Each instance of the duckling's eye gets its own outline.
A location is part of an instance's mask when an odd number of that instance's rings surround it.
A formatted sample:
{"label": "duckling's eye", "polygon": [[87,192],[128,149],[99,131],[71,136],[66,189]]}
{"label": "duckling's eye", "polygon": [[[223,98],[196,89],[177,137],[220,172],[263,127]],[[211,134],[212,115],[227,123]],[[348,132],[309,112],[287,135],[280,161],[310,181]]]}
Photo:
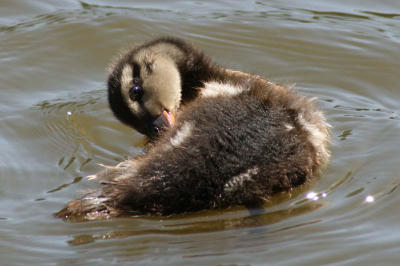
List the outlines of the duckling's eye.
{"label": "duckling's eye", "polygon": [[137,100],[141,98],[142,94],[142,88],[140,86],[136,85],[132,87],[129,91],[129,95],[132,101],[133,100]]}

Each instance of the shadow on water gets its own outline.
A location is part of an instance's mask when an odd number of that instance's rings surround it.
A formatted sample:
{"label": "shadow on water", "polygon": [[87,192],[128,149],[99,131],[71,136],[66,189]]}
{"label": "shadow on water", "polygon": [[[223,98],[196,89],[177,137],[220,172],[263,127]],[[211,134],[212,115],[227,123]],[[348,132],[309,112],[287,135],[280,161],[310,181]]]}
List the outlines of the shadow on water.
{"label": "shadow on water", "polygon": [[[245,217],[225,218],[220,215],[210,219],[209,216],[213,215],[212,211],[207,211],[196,214],[201,216],[196,220],[208,218],[206,221],[184,222],[179,222],[172,225],[162,225],[162,222],[157,224],[158,229],[144,229],[140,227],[136,230],[121,230],[117,231],[113,230],[105,233],[95,234],[94,235],[84,234],[74,236],[73,239],[67,242],[71,245],[79,245],[86,244],[100,240],[142,236],[145,235],[183,235],[200,234],[233,230],[257,228],[274,224],[291,218],[311,212],[325,206],[325,203],[317,202],[310,202],[301,206],[266,213],[264,209],[249,210],[245,211],[238,207],[233,208],[242,214],[248,213]],[[313,221],[305,223],[298,224],[285,228],[279,229],[279,231],[287,230],[293,228],[315,223],[319,221]],[[170,217],[158,217],[163,221],[172,221],[179,218],[182,221],[182,216],[172,216]],[[192,220],[191,215],[186,215],[185,219]],[[229,209],[223,216],[229,215]],[[124,220],[129,218],[120,218]],[[265,228],[261,230],[269,230]]]}

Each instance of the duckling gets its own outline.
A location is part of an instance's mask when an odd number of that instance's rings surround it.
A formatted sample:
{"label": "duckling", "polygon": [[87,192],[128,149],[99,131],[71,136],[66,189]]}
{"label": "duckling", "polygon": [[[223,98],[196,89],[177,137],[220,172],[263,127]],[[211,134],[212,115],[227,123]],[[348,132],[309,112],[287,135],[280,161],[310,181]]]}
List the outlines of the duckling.
{"label": "duckling", "polygon": [[[219,92],[211,90],[210,85],[208,91],[201,93],[202,89],[206,87],[205,83],[217,83],[237,85],[249,78],[256,78],[268,85],[269,81],[259,77],[221,67],[187,41],[172,37],[161,37],[136,46],[122,53],[109,67],[108,86],[108,99],[110,107],[114,114],[120,121],[154,140],[159,134],[160,130],[173,125],[174,115],[179,107],[184,105],[203,95],[218,93],[230,93],[226,91]],[[224,90],[224,86],[213,86],[215,90],[220,89]],[[277,84],[276,88],[281,88]]]}
{"label": "duckling", "polygon": [[[201,90],[202,96],[180,108],[175,118],[174,125],[151,144],[148,152],[140,158],[128,160],[115,167],[109,167],[90,178],[104,179],[102,188],[91,192],[81,198],[69,202],[56,216],[62,218],[77,218],[96,219],[130,215],[166,215],[241,205],[252,207],[261,206],[275,193],[290,190],[316,177],[321,169],[330,159],[329,146],[329,135],[330,127],[326,122],[324,115],[315,107],[314,100],[298,95],[290,89],[285,90],[277,89],[274,85],[254,77],[239,81],[205,82]],[[153,87],[154,95],[164,95],[164,89],[174,90],[179,84],[175,78],[170,77],[171,71],[163,74],[157,74],[160,79],[155,84],[168,86]],[[122,91],[127,94],[134,85],[130,74],[122,74]],[[175,93],[171,91],[176,99],[169,99],[174,104],[168,111],[176,109],[183,96],[181,91]],[[153,74],[166,62],[164,58],[155,57],[153,61]],[[125,63],[117,67],[119,71],[131,73],[136,67],[128,67]],[[135,103],[123,112],[131,111],[135,115]],[[143,96],[141,101],[144,106],[150,98]],[[147,80],[141,80],[142,84],[149,84]],[[163,63],[157,64],[158,58]]]}

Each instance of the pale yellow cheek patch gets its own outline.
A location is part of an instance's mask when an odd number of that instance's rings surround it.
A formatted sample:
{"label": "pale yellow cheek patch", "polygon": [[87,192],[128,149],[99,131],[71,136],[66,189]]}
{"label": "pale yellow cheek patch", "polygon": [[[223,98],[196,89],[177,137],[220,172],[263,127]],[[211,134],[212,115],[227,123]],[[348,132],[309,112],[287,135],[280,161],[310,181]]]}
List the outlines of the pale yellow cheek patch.
{"label": "pale yellow cheek patch", "polygon": [[129,91],[133,85],[133,70],[132,66],[128,65],[125,65],[122,71],[121,78],[121,92],[124,100],[127,105],[132,112],[134,114],[140,113],[139,112],[140,107],[137,102],[133,102],[130,98],[129,95]]}
{"label": "pale yellow cheek patch", "polygon": [[143,85],[145,92],[142,98],[146,109],[152,116],[159,116],[163,110],[167,110],[173,112],[177,110],[179,106],[181,97],[181,83],[180,74],[172,59],[164,57],[162,54],[158,54],[152,66],[153,72],[150,74],[145,73],[141,76],[144,82]]}
{"label": "pale yellow cheek patch", "polygon": [[129,90],[130,88],[133,84],[133,70],[131,66],[129,65],[125,65],[122,71],[121,80],[121,89],[124,96],[129,96]]}

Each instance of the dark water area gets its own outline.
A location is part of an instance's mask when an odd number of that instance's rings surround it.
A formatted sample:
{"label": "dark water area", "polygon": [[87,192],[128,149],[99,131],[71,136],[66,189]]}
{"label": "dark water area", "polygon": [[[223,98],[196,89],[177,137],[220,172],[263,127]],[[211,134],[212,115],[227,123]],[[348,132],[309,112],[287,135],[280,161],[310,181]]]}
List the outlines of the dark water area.
{"label": "dark water area", "polygon": [[[398,148],[400,141],[400,89],[400,14],[398,1],[351,0],[347,1],[170,1],[71,1],[18,1],[4,0],[0,5],[0,200],[0,256],[2,265],[276,265],[397,265],[399,251],[398,210],[400,175]],[[326,114],[332,127],[332,162],[319,179],[307,185],[276,197],[262,208],[250,211],[242,207],[163,217],[137,217],[73,223],[53,218],[52,214],[85,190],[100,187],[96,181],[89,181],[85,177],[102,169],[99,164],[113,165],[142,151],[143,136],[118,122],[112,115],[106,101],[105,68],[121,48],[152,37],[168,34],[191,40],[223,66],[266,77],[280,84],[296,84],[295,89],[308,96],[319,98],[318,105]]]}

